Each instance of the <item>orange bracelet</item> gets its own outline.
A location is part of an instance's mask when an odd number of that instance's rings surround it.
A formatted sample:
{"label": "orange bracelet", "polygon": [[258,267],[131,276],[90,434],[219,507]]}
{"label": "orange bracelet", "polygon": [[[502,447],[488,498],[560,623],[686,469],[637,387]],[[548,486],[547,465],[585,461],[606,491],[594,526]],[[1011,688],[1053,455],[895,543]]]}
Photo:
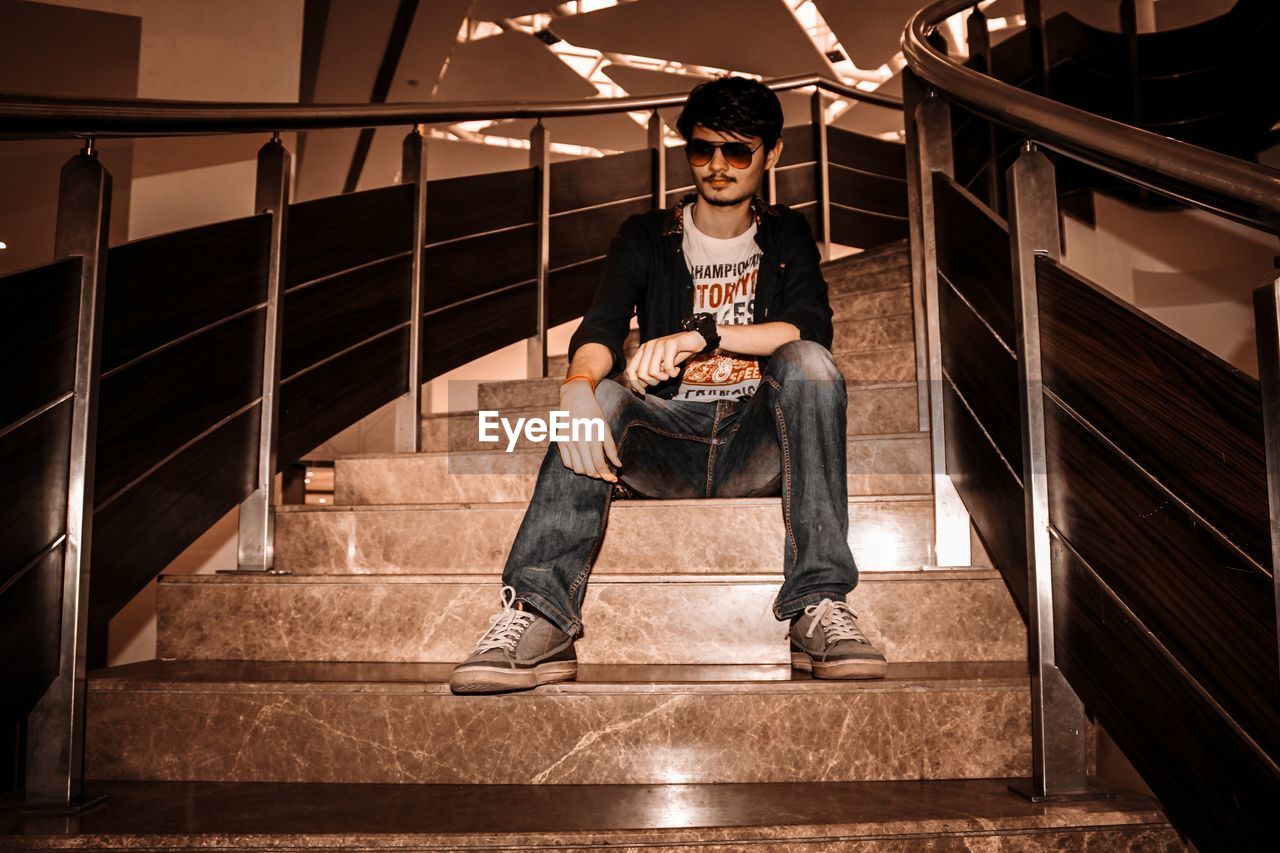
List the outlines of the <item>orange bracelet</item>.
{"label": "orange bracelet", "polygon": [[567,377],[562,383],[562,386],[578,379],[586,380],[590,385],[593,393],[596,387],[596,382],[589,376],[585,374],[575,374]]}

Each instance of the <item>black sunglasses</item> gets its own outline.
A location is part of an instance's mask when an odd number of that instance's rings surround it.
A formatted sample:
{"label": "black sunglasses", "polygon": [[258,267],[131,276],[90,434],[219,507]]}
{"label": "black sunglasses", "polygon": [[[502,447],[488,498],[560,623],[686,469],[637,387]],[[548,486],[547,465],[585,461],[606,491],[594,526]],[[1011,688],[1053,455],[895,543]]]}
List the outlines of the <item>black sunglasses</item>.
{"label": "black sunglasses", "polygon": [[686,157],[691,165],[698,167],[705,166],[713,159],[716,149],[720,149],[726,163],[731,167],[738,169],[746,169],[751,165],[755,151],[763,146],[763,142],[754,148],[743,142],[731,141],[717,143],[695,138],[688,141],[685,146]]}

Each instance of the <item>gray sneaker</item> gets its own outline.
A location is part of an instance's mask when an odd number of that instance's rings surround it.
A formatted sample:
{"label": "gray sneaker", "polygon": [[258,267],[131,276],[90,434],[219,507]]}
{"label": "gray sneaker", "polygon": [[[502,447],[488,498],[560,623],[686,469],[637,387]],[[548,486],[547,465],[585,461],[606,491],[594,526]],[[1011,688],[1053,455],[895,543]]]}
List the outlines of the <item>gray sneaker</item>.
{"label": "gray sneaker", "polygon": [[841,679],[879,678],[886,674],[887,664],[884,655],[870,643],[857,626],[856,614],[845,602],[828,598],[805,608],[804,614],[789,628],[792,667],[802,671],[811,672],[815,677]]}
{"label": "gray sneaker", "polygon": [[488,693],[532,688],[538,685],[575,679],[577,672],[577,662],[573,638],[536,612],[514,609],[515,589],[504,585],[502,592],[504,609],[490,619],[491,625],[468,658],[453,668],[449,683],[453,693]]}

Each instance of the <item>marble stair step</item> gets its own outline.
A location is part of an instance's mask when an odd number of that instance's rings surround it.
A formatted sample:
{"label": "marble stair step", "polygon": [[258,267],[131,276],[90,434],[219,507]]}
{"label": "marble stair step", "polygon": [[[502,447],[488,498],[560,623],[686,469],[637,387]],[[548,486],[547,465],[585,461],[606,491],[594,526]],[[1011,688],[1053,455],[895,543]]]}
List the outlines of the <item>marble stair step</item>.
{"label": "marble stair step", "polygon": [[849,321],[897,315],[912,315],[912,306],[910,288],[903,286],[895,286],[881,290],[869,290],[833,296],[830,300],[833,311],[833,322]]}
{"label": "marble stair step", "polygon": [[[910,432],[918,429],[917,391],[914,383],[899,382],[877,384],[847,383],[848,406],[846,411],[848,433],[854,435]],[[498,411],[504,418],[518,416],[523,410],[542,409],[544,418],[547,410],[559,407],[561,378],[545,378],[483,383],[478,388],[477,409]]]}
{"label": "marble stair step", "polygon": [[[929,436],[916,431],[892,434],[848,435],[846,445],[847,486],[849,495],[928,494],[932,489]],[[428,453],[454,454],[478,452],[507,455],[508,441],[499,425],[489,434],[498,436],[499,441],[481,442],[478,413],[465,412],[423,419],[422,450]],[[530,440],[522,431],[516,438],[514,450],[546,452],[547,443]],[[550,418],[549,410],[498,410],[509,422],[521,417]],[[859,402],[869,408],[868,418],[880,417],[873,400]],[[441,499],[424,495],[420,500],[437,501]],[[899,414],[895,418],[900,424],[904,419]]]}
{"label": "marble stair step", "polygon": [[1025,662],[905,664],[893,666],[885,680],[821,681],[792,676],[789,667],[583,667],[578,681],[505,696],[452,696],[445,682],[450,665],[290,664],[161,661],[96,672],[89,678],[86,773],[89,779],[482,784],[664,784],[988,778],[1030,774],[1028,681]]}
{"label": "marble stair step", "polygon": [[914,338],[914,325],[911,313],[865,319],[839,320],[833,323],[834,337],[832,352],[837,354],[873,351],[912,345]]}
{"label": "marble stair step", "polygon": [[[419,454],[381,454],[341,457],[335,461],[335,505],[527,501],[532,497],[536,476],[546,452],[543,446],[521,441],[518,450],[505,453],[505,445],[484,450],[432,451]],[[888,494],[928,494],[931,490],[927,439],[916,433],[894,436],[855,437],[846,445],[848,494],[861,497]]]}
{"label": "marble stair step", "polygon": [[876,291],[892,288],[910,287],[911,281],[911,270],[909,258],[903,258],[897,262],[878,265],[875,269],[852,271],[842,274],[825,274],[824,277],[828,284],[829,298],[835,300],[842,296],[867,291]]}
{"label": "marble stair step", "polygon": [[[494,851],[643,850],[652,853],[782,853],[836,849],[883,853],[940,848],[946,839],[967,850],[1015,849],[1029,853],[1083,849],[1113,851],[1186,850],[1155,801],[1123,792],[1112,800],[1061,804],[1031,803],[1008,790],[1008,779],[706,784],[542,786],[450,785],[270,784],[207,782],[94,782],[86,795],[108,798],[92,814],[39,837],[47,848],[126,849],[143,836],[149,849],[167,851],[218,848],[223,850],[306,849]],[[22,818],[12,819],[15,836]]]}
{"label": "marble stair step", "polygon": [[[399,662],[458,661],[466,657],[502,607],[500,574],[479,575],[311,575],[247,577],[224,575],[163,576],[157,591],[157,656],[164,659],[359,661]],[[582,612],[584,633],[575,646],[580,662],[589,663],[652,664],[789,664],[787,625],[773,617],[772,608],[782,575],[608,575],[590,579]],[[893,662],[1011,660],[1025,657],[1026,631],[1000,576],[993,570],[972,569],[929,572],[864,573],[850,599],[865,635]]]}
{"label": "marble stair step", "polygon": [[[276,567],[297,574],[446,574],[500,571],[528,504],[524,502],[506,503],[325,507],[309,506],[279,506],[276,517]],[[612,503],[607,531],[593,570],[596,574],[661,574],[675,570],[684,574],[774,574],[781,571],[785,534],[779,497],[746,499],[624,500]],[[933,501],[912,496],[849,499],[849,543],[858,566],[867,572],[917,569],[931,563]]]}

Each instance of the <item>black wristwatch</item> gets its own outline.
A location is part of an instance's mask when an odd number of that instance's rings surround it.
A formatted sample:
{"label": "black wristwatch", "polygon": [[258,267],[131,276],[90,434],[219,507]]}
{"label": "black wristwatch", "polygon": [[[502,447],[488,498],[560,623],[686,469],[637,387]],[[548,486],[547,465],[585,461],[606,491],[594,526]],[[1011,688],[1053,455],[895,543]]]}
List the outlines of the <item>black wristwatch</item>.
{"label": "black wristwatch", "polygon": [[721,339],[718,333],[714,315],[704,312],[695,314],[683,320],[680,327],[682,331],[694,331],[700,334],[707,343],[702,352],[710,352],[718,347]]}

